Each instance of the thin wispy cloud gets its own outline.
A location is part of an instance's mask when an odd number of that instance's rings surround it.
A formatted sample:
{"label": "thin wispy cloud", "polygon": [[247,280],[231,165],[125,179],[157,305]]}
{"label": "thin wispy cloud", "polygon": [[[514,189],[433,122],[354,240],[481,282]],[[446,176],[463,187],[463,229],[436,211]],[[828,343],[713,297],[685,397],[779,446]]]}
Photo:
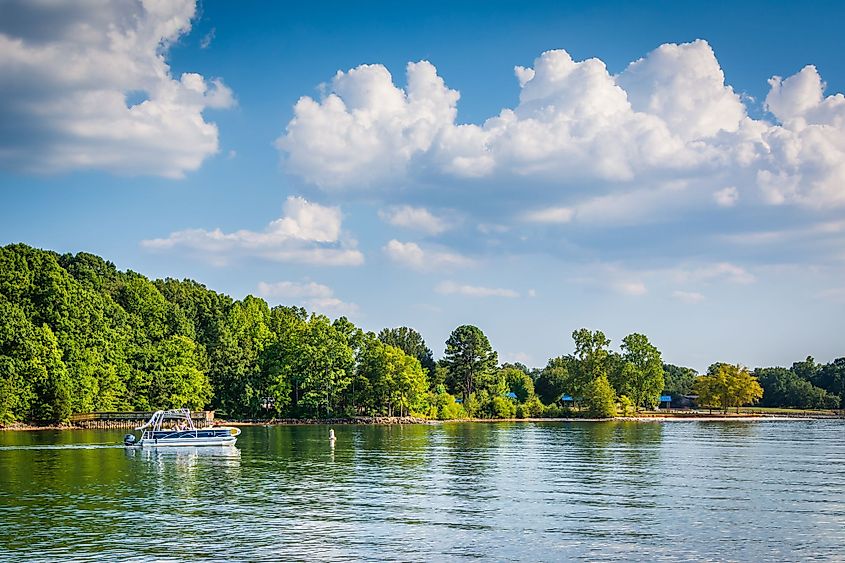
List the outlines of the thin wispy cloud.
{"label": "thin wispy cloud", "polygon": [[514,298],[520,297],[519,292],[511,289],[469,285],[465,284],[461,284],[451,281],[443,281],[435,287],[435,292],[445,295],[457,295],[482,298],[491,297]]}
{"label": "thin wispy cloud", "polygon": [[302,306],[309,310],[326,314],[330,316],[337,315],[355,315],[360,311],[357,304],[344,301],[335,296],[334,291],[328,286],[313,282],[301,282],[285,281],[268,283],[263,281],[258,284],[258,294],[272,300],[284,301]]}
{"label": "thin wispy cloud", "polygon": [[200,41],[200,49],[208,49],[215,37],[216,33],[216,28],[212,28],[209,32],[204,35]]}
{"label": "thin wispy cloud", "polygon": [[458,253],[435,249],[425,249],[416,243],[410,242],[402,242],[394,239],[389,241],[383,249],[384,253],[395,263],[418,270],[447,267],[465,267],[473,264],[473,260]]}
{"label": "thin wispy cloud", "polygon": [[833,288],[829,288],[821,291],[817,294],[817,297],[823,300],[828,301],[839,304],[845,304],[845,287],[837,287]]}
{"label": "thin wispy cloud", "polygon": [[435,235],[442,233],[450,229],[453,226],[445,219],[434,215],[428,209],[403,205],[380,210],[379,217],[384,221],[392,225],[408,229],[420,231],[428,234]]}
{"label": "thin wispy cloud", "polygon": [[270,283],[261,281],[258,285],[258,290],[259,294],[266,297],[285,298],[326,298],[333,296],[333,290],[329,287],[325,285],[313,282],[299,282],[285,281]]}
{"label": "thin wispy cloud", "polygon": [[724,262],[692,267],[681,267],[676,269],[672,272],[674,279],[679,282],[704,283],[715,281],[725,281],[736,284],[751,284],[756,281],[756,277],[744,268],[735,264]]}
{"label": "thin wispy cloud", "polygon": [[645,295],[648,291],[646,286],[642,281],[636,280],[618,280],[610,284],[610,287],[614,289],[617,292],[625,295],[634,296],[640,296]]}
{"label": "thin wispy cloud", "polygon": [[739,198],[739,192],[736,187],[730,186],[714,192],[714,199],[719,206],[724,207],[730,207],[735,206]]}
{"label": "thin wispy cloud", "polygon": [[684,303],[690,304],[694,304],[702,302],[705,298],[704,295],[698,292],[677,290],[672,292],[672,297],[677,300]]}
{"label": "thin wispy cloud", "polygon": [[554,207],[544,209],[526,212],[521,216],[524,221],[539,223],[567,223],[571,221],[574,215],[573,209],[565,207]]}

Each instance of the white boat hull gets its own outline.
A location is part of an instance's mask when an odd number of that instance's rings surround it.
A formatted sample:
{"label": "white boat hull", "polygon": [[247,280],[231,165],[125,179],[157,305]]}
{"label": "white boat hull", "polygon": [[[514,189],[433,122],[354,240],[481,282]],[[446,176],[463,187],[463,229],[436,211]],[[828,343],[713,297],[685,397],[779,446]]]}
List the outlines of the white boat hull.
{"label": "white boat hull", "polygon": [[138,446],[146,448],[149,447],[166,447],[189,446],[224,446],[235,445],[237,438],[234,436],[224,438],[199,438],[177,439],[147,439],[139,441]]}

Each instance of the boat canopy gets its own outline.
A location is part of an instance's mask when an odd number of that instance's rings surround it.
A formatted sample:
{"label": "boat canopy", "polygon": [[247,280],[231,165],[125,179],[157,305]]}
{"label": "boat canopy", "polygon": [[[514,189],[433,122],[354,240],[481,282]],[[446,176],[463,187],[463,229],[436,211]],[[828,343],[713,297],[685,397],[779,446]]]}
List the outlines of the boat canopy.
{"label": "boat canopy", "polygon": [[148,429],[154,432],[161,431],[164,423],[169,420],[176,420],[184,422],[186,426],[185,430],[194,430],[195,428],[189,409],[173,409],[169,410],[160,410],[155,412],[150,419],[143,425],[135,429],[138,430],[144,430]]}

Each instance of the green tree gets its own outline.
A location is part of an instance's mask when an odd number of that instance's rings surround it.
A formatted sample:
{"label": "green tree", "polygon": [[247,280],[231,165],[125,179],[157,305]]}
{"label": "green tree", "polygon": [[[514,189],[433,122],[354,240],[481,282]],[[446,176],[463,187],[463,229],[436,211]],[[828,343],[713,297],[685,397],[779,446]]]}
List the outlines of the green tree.
{"label": "green tree", "polygon": [[711,366],[707,375],[700,376],[695,382],[695,390],[699,396],[699,404],[724,409],[726,412],[728,408],[754,403],[763,396],[763,390],[756,378],[744,366],[722,363],[718,363]]}
{"label": "green tree", "polygon": [[407,416],[412,408],[417,407],[428,388],[428,379],[418,359],[393,346],[388,346],[388,355],[392,356],[390,362],[394,367],[393,385],[391,405],[396,405],[399,409],[400,416]]}
{"label": "green tree", "polygon": [[194,341],[184,336],[173,336],[158,342],[150,360],[150,395],[148,401],[152,408],[181,408],[202,409],[212,398],[212,391],[204,369],[204,354]]}
{"label": "green tree", "polygon": [[792,363],[791,371],[798,377],[812,383],[816,382],[817,379],[821,372],[822,366],[816,362],[813,357],[809,356],[804,361]]}
{"label": "green tree", "polygon": [[454,330],[446,342],[444,364],[448,369],[452,386],[463,398],[465,403],[475,391],[485,387],[498,362],[497,354],[492,348],[488,339],[480,329],[471,325],[462,325]]}
{"label": "green tree", "polygon": [[306,330],[296,344],[289,369],[301,377],[301,392],[299,406],[304,414],[329,417],[337,414],[337,408],[343,398],[343,392],[351,385],[354,362],[354,354],[343,333],[339,332],[324,315],[312,315],[307,324]]}
{"label": "green tree", "polygon": [[724,368],[730,372],[729,380],[730,384],[728,392],[729,401],[727,406],[731,407],[736,407],[738,413],[738,406],[755,403],[763,396],[763,390],[756,378],[750,373],[748,369],[738,365]]}
{"label": "green tree", "polygon": [[665,392],[675,398],[691,394],[694,386],[697,375],[697,371],[692,368],[678,366],[670,364],[663,364],[664,376],[664,388]]}
{"label": "green tree", "polygon": [[808,381],[795,374],[792,370],[780,367],[772,368],[757,368],[754,373],[763,389],[762,405],[768,407],[787,407],[816,409],[835,408],[839,406],[840,402],[839,397],[829,393],[823,389],[815,386]]}
{"label": "green tree", "polygon": [[534,395],[534,382],[526,372],[515,367],[503,367],[499,372],[499,378],[504,380],[508,391],[514,393],[520,403],[524,403],[530,397]]}
{"label": "green tree", "polygon": [[378,339],[386,344],[394,346],[400,349],[407,355],[415,358],[419,361],[430,381],[434,379],[436,365],[434,361],[432,352],[427,346],[421,334],[415,330],[405,326],[396,328],[385,328],[380,331],[378,335]]}
{"label": "green tree", "polygon": [[65,364],[62,360],[58,342],[49,326],[45,324],[35,329],[33,336],[34,353],[29,360],[28,370],[33,380],[36,399],[34,403],[31,417],[33,421],[54,423],[67,421],[71,414],[71,384]]}
{"label": "green tree", "polygon": [[235,302],[218,324],[215,340],[209,346],[209,376],[212,386],[215,391],[213,405],[228,416],[245,417],[254,417],[263,410],[262,405],[267,397],[269,385],[262,368],[266,366],[266,360],[262,361],[265,348],[273,342],[274,336],[269,328],[270,310],[263,300],[248,295],[243,301]]}
{"label": "green tree", "polygon": [[565,393],[573,394],[570,373],[575,373],[577,360],[571,356],[562,356],[549,360],[547,365],[540,373],[535,382],[535,391],[544,404],[554,404],[560,401],[561,396]]}
{"label": "green tree", "polygon": [[21,308],[7,301],[4,296],[0,294],[0,424],[6,424],[22,420],[31,420],[32,406],[38,398],[33,384],[37,376],[34,359],[34,329]]}
{"label": "green tree", "polygon": [[821,368],[816,376],[814,383],[831,394],[839,398],[840,406],[845,407],[845,357],[834,360]]}
{"label": "green tree", "polygon": [[583,393],[583,404],[588,415],[597,418],[611,418],[616,416],[616,395],[606,376],[600,375],[585,386]]}
{"label": "green tree", "polygon": [[369,334],[363,347],[357,367],[359,387],[362,391],[362,404],[367,412],[371,414],[396,415],[408,415],[413,409],[416,413],[422,408],[428,388],[428,380],[418,360],[394,346],[386,344]]}
{"label": "green tree", "polygon": [[585,394],[587,385],[599,378],[608,376],[608,361],[610,340],[600,331],[593,331],[583,328],[573,332],[572,337],[575,343],[575,357],[577,361],[574,366],[574,370],[570,370],[570,393],[575,397],[579,397]]}
{"label": "green tree", "polygon": [[634,333],[625,337],[622,342],[624,366],[623,371],[624,376],[621,393],[631,399],[635,408],[645,407],[652,407],[658,403],[660,395],[664,387],[664,373],[661,355],[657,348],[650,343],[645,335]]}

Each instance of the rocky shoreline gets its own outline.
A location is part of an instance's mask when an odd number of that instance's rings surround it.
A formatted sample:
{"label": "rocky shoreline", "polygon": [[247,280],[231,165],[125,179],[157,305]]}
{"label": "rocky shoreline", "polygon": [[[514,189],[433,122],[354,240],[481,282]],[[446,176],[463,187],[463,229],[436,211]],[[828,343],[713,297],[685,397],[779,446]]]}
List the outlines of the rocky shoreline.
{"label": "rocky shoreline", "polygon": [[[608,419],[587,418],[579,417],[553,418],[468,419],[441,421],[408,416],[404,417],[362,417],[319,419],[311,418],[301,419],[293,418],[262,420],[215,420],[212,425],[251,426],[319,425],[434,425],[452,422],[491,423],[506,422],[602,422],[613,421],[647,423],[660,422],[708,422],[741,421],[750,422],[828,420],[845,419],[841,416],[804,412],[792,414],[731,414],[677,413],[661,415],[653,414],[634,416],[624,416]],[[38,426],[19,423],[8,425],[0,425],[0,431],[82,430],[90,428],[71,424],[61,425]]]}
{"label": "rocky shoreline", "polygon": [[405,417],[361,417],[320,419],[312,418],[291,418],[264,420],[247,420],[239,421],[235,420],[219,421],[214,421],[214,425],[250,426],[293,425],[311,425],[315,424],[332,425],[363,424],[361,425],[394,425],[423,424],[435,424],[442,421],[437,421],[415,417],[407,416]]}

